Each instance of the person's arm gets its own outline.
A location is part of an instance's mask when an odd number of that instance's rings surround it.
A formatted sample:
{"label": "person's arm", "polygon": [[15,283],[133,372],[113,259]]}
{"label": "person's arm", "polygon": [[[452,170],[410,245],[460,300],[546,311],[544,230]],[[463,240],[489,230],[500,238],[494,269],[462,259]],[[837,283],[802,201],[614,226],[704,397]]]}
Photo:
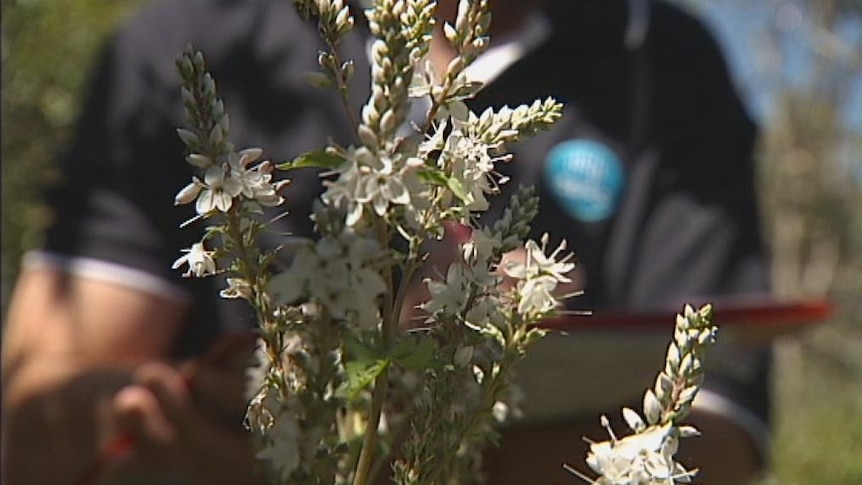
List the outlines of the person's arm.
{"label": "person's arm", "polygon": [[169,364],[168,360],[183,319],[184,304],[111,283],[70,275],[54,269],[28,269],[21,275],[10,308],[3,350],[4,447],[4,482],[13,485],[56,483],[77,483],[93,471],[107,445],[121,436],[134,438],[136,448],[125,460],[104,463],[93,476],[122,483],[134,476],[182,476],[191,483],[255,483],[257,472],[248,434],[241,428],[243,369],[226,362],[196,362],[194,366]]}
{"label": "person's arm", "polygon": [[180,328],[184,309],[179,303],[112,284],[68,275],[58,270],[46,269],[28,269],[19,278],[10,306],[3,347],[4,452],[5,484],[64,483],[83,471],[96,457],[97,450],[109,433],[109,411],[114,393],[129,382],[132,366],[149,361],[166,359]]}

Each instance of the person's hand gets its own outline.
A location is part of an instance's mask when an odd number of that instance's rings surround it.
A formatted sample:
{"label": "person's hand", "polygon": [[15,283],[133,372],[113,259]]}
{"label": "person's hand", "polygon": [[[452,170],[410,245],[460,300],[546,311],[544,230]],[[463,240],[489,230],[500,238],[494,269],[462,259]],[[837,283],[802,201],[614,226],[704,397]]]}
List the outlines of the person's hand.
{"label": "person's hand", "polygon": [[112,407],[117,425],[116,436],[129,438],[133,444],[129,456],[111,469],[110,476],[121,482],[136,476],[181,476],[190,483],[223,484],[236,484],[257,483],[257,467],[250,435],[241,425],[246,403],[243,396],[244,375],[243,366],[221,364],[217,366],[195,361],[178,367],[163,363],[154,362],[139,366],[133,376],[132,384],[120,390],[115,396]]}

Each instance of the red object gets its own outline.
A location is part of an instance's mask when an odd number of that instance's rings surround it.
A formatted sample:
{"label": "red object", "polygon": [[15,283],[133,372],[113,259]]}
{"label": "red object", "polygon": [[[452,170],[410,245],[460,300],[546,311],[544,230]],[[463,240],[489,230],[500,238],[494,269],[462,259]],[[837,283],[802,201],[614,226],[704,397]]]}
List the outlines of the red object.
{"label": "red object", "polygon": [[[91,465],[70,484],[75,485],[93,485],[108,471],[109,466],[132,455],[138,446],[138,439],[130,434],[121,434],[109,442],[101,451]],[[217,340],[198,363],[199,365],[224,363],[246,346],[252,344],[257,337],[257,332],[251,331],[226,335]],[[193,389],[195,373],[193,369],[190,374],[184,376],[183,382],[190,393]]]}
{"label": "red object", "polygon": [[[828,320],[833,314],[833,306],[826,300],[810,300],[793,302],[730,300],[717,300],[713,305],[713,322],[721,328],[726,328],[756,337],[772,338]],[[546,320],[542,325],[550,329],[573,332],[573,331],[656,330],[669,329],[673,327],[675,314],[681,310],[668,308],[636,311],[597,310],[589,313],[560,316]]]}
{"label": "red object", "polygon": [[103,449],[94,462],[73,482],[73,485],[89,485],[95,483],[107,470],[108,466],[131,455],[137,446],[137,440],[134,436],[128,435],[121,435],[109,443],[107,447]]}
{"label": "red object", "polygon": [[446,235],[452,238],[456,244],[463,244],[467,242],[471,239],[473,230],[469,225],[462,224],[454,222],[444,222],[443,225],[446,231]]}

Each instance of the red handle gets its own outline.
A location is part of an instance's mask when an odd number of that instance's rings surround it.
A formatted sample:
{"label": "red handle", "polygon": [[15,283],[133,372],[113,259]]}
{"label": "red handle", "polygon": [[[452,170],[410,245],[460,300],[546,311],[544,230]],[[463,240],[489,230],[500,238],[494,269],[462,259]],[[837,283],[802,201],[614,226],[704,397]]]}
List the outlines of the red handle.
{"label": "red handle", "polygon": [[[107,472],[109,466],[132,455],[139,445],[138,438],[129,433],[123,433],[111,440],[100,452],[92,463],[78,478],[73,481],[71,485],[94,485]],[[216,341],[210,349],[200,360],[200,364],[216,364],[224,362],[235,356],[237,351],[247,345],[251,344],[257,336],[256,331],[243,333],[226,335]],[[184,384],[188,391],[192,390],[196,373],[193,368],[189,374],[184,376]]]}

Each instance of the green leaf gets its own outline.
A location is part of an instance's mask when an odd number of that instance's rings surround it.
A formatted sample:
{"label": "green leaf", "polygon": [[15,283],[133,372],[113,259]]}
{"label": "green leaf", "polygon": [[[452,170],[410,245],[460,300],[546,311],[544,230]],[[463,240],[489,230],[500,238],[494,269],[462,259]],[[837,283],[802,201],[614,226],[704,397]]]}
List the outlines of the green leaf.
{"label": "green leaf", "polygon": [[442,186],[447,186],[447,178],[441,170],[429,167],[425,167],[417,172],[418,177],[425,182],[433,185]]}
{"label": "green leaf", "polygon": [[380,360],[385,359],[385,354],[374,342],[365,342],[356,336],[348,333],[344,338],[344,350],[349,360],[369,363]]}
{"label": "green leaf", "polygon": [[460,181],[453,177],[447,179],[447,186],[456,197],[461,200],[467,202],[469,201],[469,197],[466,191]]}
{"label": "green leaf", "polygon": [[287,170],[306,167],[331,169],[338,168],[347,160],[340,156],[329,153],[324,150],[315,150],[300,155],[291,161],[285,162],[275,166],[281,170]]}
{"label": "green leaf", "polygon": [[417,172],[418,176],[425,182],[432,185],[446,187],[459,199],[466,202],[469,201],[469,195],[466,191],[458,178],[451,177],[447,177],[444,172],[438,169],[427,167],[423,168]]}
{"label": "green leaf", "polygon": [[347,376],[346,388],[343,389],[350,400],[354,399],[363,391],[370,388],[379,375],[381,375],[388,367],[390,363],[388,360],[378,360],[373,362],[363,361],[350,361],[345,364],[345,369]]}
{"label": "green leaf", "polygon": [[403,368],[413,371],[420,371],[426,369],[430,364],[434,356],[436,347],[431,339],[425,338],[405,338],[397,343],[392,350],[391,355],[392,360]]}

